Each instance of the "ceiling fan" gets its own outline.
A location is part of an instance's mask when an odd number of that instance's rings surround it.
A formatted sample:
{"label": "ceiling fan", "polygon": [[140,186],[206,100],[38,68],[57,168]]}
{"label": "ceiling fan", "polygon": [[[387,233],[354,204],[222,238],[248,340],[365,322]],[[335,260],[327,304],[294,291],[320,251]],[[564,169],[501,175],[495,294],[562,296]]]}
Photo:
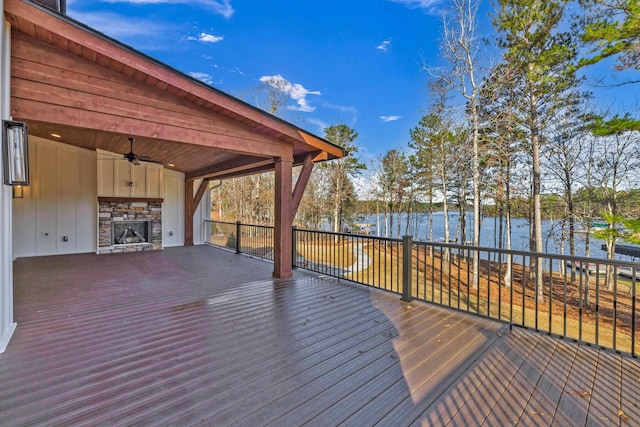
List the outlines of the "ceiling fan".
{"label": "ceiling fan", "polygon": [[130,152],[123,155],[123,158],[127,160],[131,163],[135,165],[140,165],[140,161],[149,162],[159,164],[166,166],[170,164],[165,162],[153,160],[148,156],[144,156],[133,153],[133,142],[136,140],[130,136],[128,139],[130,143]]}

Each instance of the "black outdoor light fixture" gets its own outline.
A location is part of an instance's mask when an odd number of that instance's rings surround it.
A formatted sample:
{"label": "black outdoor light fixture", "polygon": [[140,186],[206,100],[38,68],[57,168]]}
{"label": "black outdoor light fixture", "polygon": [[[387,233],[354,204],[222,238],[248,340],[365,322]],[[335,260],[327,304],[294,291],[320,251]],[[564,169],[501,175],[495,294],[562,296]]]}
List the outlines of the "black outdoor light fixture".
{"label": "black outdoor light fixture", "polygon": [[29,186],[29,168],[28,145],[28,134],[26,124],[22,122],[3,120],[2,148],[4,179],[4,184],[12,186]]}

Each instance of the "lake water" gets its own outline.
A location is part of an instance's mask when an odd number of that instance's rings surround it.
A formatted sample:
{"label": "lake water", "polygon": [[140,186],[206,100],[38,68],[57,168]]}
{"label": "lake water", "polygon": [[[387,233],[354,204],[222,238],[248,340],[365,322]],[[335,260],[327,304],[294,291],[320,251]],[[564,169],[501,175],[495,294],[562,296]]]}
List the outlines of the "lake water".
{"label": "lake water", "polygon": [[[511,249],[529,251],[529,220],[521,218],[512,218]],[[542,226],[543,230],[543,252],[547,253],[560,254],[560,224],[556,221],[544,220]],[[429,241],[428,232],[429,213],[415,213],[410,215],[408,234],[413,236],[413,240]],[[493,217],[487,217],[482,220],[480,246],[495,248],[499,246],[497,234],[494,230],[499,229],[499,221]],[[444,238],[444,214],[440,212],[433,212],[433,240],[437,242]],[[400,237],[397,232],[397,226],[398,214],[393,217],[393,226],[389,237],[400,238],[406,232],[406,214],[400,214]],[[606,258],[606,252],[600,249],[604,241],[590,238],[590,256],[597,258]],[[585,233],[576,233],[575,243],[577,256],[585,256]],[[454,240],[459,217],[458,212],[449,212],[450,241]],[[473,222],[472,212],[468,212],[466,219],[467,240],[472,240]],[[376,214],[362,215],[356,223],[377,224]],[[380,236],[385,236],[384,227],[384,215],[379,214],[380,226]],[[569,256],[569,246],[567,241],[564,254]],[[375,224],[371,229],[373,235],[378,235]],[[621,257],[620,259],[630,260],[629,257]],[[503,231],[505,226],[503,222]]]}

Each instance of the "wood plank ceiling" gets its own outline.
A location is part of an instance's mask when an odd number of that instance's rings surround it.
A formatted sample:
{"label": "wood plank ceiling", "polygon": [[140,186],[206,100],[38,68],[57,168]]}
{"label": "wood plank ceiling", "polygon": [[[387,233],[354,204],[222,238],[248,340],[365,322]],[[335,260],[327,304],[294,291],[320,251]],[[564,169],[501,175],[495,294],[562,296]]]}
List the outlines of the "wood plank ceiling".
{"label": "wood plank ceiling", "polygon": [[12,26],[11,77],[11,111],[13,119],[27,121],[30,134],[92,150],[101,149],[122,154],[129,152],[128,137],[135,137],[134,153],[170,164],[171,168],[185,173],[187,178],[215,177],[225,178],[273,169],[274,158],[293,156],[294,164],[301,164],[309,153],[318,161],[342,157],[345,153],[339,147],[183,74],[79,23],[28,1],[20,0],[5,0],[5,16]]}

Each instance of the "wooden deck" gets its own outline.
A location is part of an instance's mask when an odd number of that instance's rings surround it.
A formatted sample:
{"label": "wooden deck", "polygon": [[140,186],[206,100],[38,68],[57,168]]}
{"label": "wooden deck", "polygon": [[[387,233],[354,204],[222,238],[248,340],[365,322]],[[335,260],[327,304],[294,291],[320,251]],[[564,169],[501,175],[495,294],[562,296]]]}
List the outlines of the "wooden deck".
{"label": "wooden deck", "polygon": [[20,259],[15,262],[15,310],[18,329],[6,352],[0,355],[0,426],[43,425],[212,425],[216,426],[373,425],[477,426],[528,425],[588,426],[637,425],[640,421],[640,365],[637,360],[586,347],[461,313],[415,302],[405,304],[395,295],[299,271],[290,279],[271,279],[272,264],[209,247],[189,247],[153,252],[112,255],[81,255]]}

